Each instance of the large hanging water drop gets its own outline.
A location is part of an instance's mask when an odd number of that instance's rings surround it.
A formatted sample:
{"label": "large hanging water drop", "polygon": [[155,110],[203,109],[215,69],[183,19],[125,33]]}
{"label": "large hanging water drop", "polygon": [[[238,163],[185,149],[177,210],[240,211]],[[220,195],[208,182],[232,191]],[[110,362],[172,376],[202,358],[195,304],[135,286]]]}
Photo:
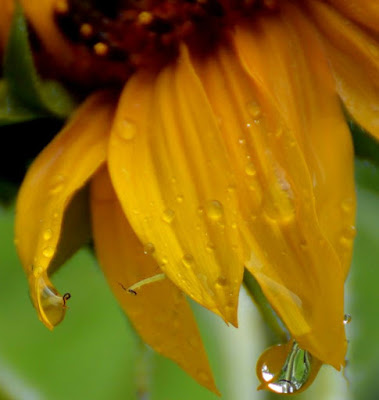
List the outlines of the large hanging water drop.
{"label": "large hanging water drop", "polygon": [[321,362],[315,358],[307,351],[302,349],[296,341],[292,340],[286,344],[273,346],[266,350],[261,356],[257,364],[257,374],[262,384],[257,389],[266,389],[276,393],[285,394],[293,394],[298,393],[306,389],[314,380],[321,366]]}
{"label": "large hanging water drop", "polygon": [[31,295],[38,312],[40,320],[50,329],[51,329],[60,323],[64,318],[67,308],[66,302],[71,297],[69,293],[67,293],[61,296],[49,280],[45,272],[33,274],[32,280],[33,282],[31,286]]}

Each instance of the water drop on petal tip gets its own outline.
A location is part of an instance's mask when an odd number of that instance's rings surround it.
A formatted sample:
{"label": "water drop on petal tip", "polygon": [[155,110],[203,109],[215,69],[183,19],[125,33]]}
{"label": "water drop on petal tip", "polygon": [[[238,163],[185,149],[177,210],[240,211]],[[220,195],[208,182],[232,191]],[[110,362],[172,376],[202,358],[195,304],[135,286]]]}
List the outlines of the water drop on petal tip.
{"label": "water drop on petal tip", "polygon": [[291,394],[298,393],[306,389],[312,383],[316,376],[321,365],[319,361],[311,356],[309,352],[300,348],[296,341],[293,340],[284,345],[279,345],[271,347],[262,354],[257,363],[257,374],[261,384],[257,389],[266,389],[276,393],[285,394]]}
{"label": "water drop on petal tip", "polygon": [[41,320],[49,329],[53,329],[57,325],[63,320],[67,309],[66,302],[71,296],[67,293],[62,297],[44,274],[40,275],[35,279],[34,288],[35,293],[32,293],[32,297],[36,300],[37,310]]}

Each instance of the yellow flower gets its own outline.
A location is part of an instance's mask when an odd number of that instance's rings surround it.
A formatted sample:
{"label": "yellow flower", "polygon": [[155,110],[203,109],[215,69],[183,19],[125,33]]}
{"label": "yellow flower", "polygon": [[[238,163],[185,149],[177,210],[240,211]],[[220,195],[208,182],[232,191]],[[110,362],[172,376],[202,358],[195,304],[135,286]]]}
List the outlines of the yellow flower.
{"label": "yellow flower", "polygon": [[[317,359],[338,369],[344,364],[346,344],[343,322],[343,285],[349,269],[354,235],[355,203],[352,142],[340,100],[358,123],[379,138],[379,5],[371,0],[287,1],[199,1],[192,10],[191,2],[164,2],[137,11],[131,6],[104,18],[126,24],[94,40],[91,29],[107,26],[101,18],[89,24],[77,1],[44,1],[24,3],[25,11],[58,75],[88,84],[118,82],[128,77],[119,99],[110,91],[97,91],[86,100],[64,128],[31,165],[19,194],[17,205],[16,244],[30,284],[32,299],[42,321],[51,328],[63,319],[67,302],[50,283],[47,273],[60,264],[56,256],[65,241],[65,212],[78,191],[89,185],[89,203],[96,254],[114,294],[146,344],[175,361],[207,388],[216,390],[195,323],[183,293],[237,326],[237,302],[245,268],[251,273],[299,346]],[[142,286],[137,296],[130,296],[123,290],[137,282],[163,272],[168,279]],[[77,13],[76,25],[66,28],[72,11]],[[137,26],[135,36],[123,35],[123,27],[132,33],[130,25]],[[72,219],[79,227],[84,212]]]}

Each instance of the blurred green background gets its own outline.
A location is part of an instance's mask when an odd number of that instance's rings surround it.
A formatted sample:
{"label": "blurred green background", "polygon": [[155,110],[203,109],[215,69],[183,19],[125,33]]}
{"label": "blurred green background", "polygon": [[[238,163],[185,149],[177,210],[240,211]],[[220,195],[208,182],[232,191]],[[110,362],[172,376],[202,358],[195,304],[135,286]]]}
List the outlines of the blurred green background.
{"label": "blurred green background", "polygon": [[[91,399],[96,400],[136,400],[138,387],[147,379],[149,386],[149,396],[138,398],[153,400],[216,400],[216,396],[203,389],[171,362],[155,354],[139,342],[112,296],[95,259],[89,251],[81,250],[52,278],[57,287],[72,294],[65,321],[51,333],[39,321],[29,299],[27,283],[13,246],[13,229],[14,209],[12,205],[0,209],[0,399],[31,400]],[[344,399],[374,400],[378,398],[377,383],[379,372],[379,323],[378,319],[379,291],[379,169],[366,161],[357,161],[356,166],[358,201],[358,233],[355,245],[353,266],[347,285],[346,312],[352,314],[352,321],[347,327],[347,335],[350,342],[347,367],[344,375],[326,366],[309,391],[294,397],[305,399]],[[258,383],[255,373],[255,362],[265,347],[264,329],[260,316],[245,293],[241,292],[240,329],[230,328],[208,312],[194,306],[223,400],[278,399],[282,396],[255,391]]]}

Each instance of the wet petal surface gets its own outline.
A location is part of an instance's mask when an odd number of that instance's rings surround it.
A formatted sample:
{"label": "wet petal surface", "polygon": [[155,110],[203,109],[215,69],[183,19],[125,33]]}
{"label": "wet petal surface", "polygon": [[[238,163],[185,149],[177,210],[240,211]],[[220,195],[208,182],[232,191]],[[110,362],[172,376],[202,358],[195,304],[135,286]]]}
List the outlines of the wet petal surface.
{"label": "wet petal surface", "polygon": [[51,329],[63,318],[66,304],[48,279],[48,269],[55,256],[60,238],[64,213],[74,195],[87,181],[95,171],[105,160],[110,124],[113,116],[114,106],[114,99],[110,94],[102,92],[91,96],[78,110],[67,125],[43,151],[34,162],[29,169],[18,196],[16,213],[15,241],[20,258],[28,277],[33,302],[43,323]]}
{"label": "wet petal surface", "polygon": [[[255,84],[262,98],[262,113],[269,123],[282,124],[282,130],[271,126],[265,138],[269,151],[260,150],[259,154],[271,154],[279,167],[270,172],[279,176],[282,192],[287,193],[288,202],[283,201],[283,194],[273,203],[280,212],[273,219],[267,212],[262,215],[267,222],[257,220],[253,226],[261,248],[266,252],[255,253],[247,265],[260,284],[264,293],[300,345],[321,360],[338,368],[344,361],[346,343],[343,328],[343,282],[350,265],[353,235],[343,236],[354,225],[355,199],[353,180],[353,157],[351,141],[322,45],[315,30],[304,15],[291,3],[285,3],[280,14],[254,19],[254,29],[251,23],[237,29],[235,40],[241,62]],[[289,219],[279,218],[289,210],[293,209]]]}
{"label": "wet petal surface", "polygon": [[130,319],[133,325],[143,340],[155,350],[176,362],[202,385],[218,394],[194,317],[183,293],[168,279],[152,282],[138,289],[136,296],[128,292],[124,289],[142,280],[158,274],[160,270],[153,256],[155,250],[150,243],[142,244],[134,233],[123,212],[113,188],[107,171],[104,169],[97,173],[92,181],[91,202],[94,238],[97,256],[110,286],[121,306]]}

